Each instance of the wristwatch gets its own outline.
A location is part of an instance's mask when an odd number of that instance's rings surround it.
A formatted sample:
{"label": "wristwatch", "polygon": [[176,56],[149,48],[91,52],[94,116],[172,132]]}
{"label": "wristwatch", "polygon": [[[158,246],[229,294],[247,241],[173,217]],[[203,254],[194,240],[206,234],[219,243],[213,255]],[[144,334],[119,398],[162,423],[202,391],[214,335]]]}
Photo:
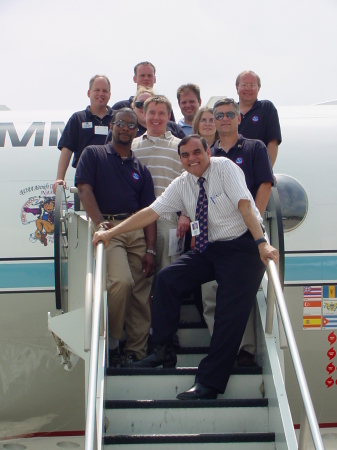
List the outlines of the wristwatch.
{"label": "wristwatch", "polygon": [[267,243],[267,240],[265,238],[261,238],[256,240],[255,239],[255,243],[258,247],[259,244],[264,242]]}
{"label": "wristwatch", "polygon": [[148,249],[147,248],[146,252],[152,254],[154,256],[156,256],[156,252],[154,250]]}

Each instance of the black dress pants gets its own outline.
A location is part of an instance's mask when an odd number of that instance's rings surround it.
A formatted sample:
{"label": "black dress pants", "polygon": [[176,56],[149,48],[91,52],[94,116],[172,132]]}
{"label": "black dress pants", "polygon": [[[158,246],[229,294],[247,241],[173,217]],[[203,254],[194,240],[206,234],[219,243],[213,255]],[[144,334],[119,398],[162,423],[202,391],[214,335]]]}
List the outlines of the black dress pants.
{"label": "black dress pants", "polygon": [[227,241],[217,241],[209,244],[203,253],[193,250],[183,255],[158,273],[152,314],[153,334],[153,340],[155,344],[170,343],[172,334],[176,333],[179,325],[180,309],[183,293],[209,281],[216,280],[218,285],[216,301],[214,331],[211,340],[209,353],[199,364],[196,380],[223,393],[226,387],[252,307],[264,273],[265,267],[260,258],[259,252],[251,234],[248,230],[244,235],[236,239]]}

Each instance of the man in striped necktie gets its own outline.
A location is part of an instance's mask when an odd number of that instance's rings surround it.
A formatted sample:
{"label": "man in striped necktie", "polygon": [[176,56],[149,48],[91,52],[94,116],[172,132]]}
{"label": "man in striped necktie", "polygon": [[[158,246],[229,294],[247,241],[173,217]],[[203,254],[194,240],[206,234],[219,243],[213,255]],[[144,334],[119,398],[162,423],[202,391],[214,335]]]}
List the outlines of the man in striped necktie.
{"label": "man in striped necktie", "polygon": [[207,218],[207,238],[208,244],[188,252],[159,272],[152,315],[154,352],[141,361],[131,365],[135,367],[175,367],[177,359],[172,344],[172,336],[178,328],[180,307],[184,292],[214,279],[218,282],[214,331],[212,336],[208,355],[200,362],[194,385],[189,390],[178,395],[177,399],[213,399],[225,390],[236,356],[251,308],[263,276],[268,257],[278,262],[278,251],[266,243],[261,225],[262,219],[246,184],[244,175],[240,168],[227,158],[210,158],[210,151],[205,140],[196,134],[183,138],[178,147],[181,163],[185,170],[180,177],[176,178],[156,201],[111,230],[94,234],[93,243],[103,240],[106,247],[114,236],[146,225],[175,211],[184,209],[192,221],[191,226],[192,234],[202,237],[205,245],[205,227],[200,222],[202,208]]}

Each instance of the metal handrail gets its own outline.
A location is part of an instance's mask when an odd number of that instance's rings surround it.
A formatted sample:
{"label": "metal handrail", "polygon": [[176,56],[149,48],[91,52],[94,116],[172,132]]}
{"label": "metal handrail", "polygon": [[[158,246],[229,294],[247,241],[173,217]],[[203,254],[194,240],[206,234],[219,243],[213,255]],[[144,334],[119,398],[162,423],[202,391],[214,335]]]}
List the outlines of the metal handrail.
{"label": "metal handrail", "polygon": [[[324,450],[324,445],[322,439],[307,383],[297,347],[295,338],[291,324],[286,304],[279,279],[277,269],[275,263],[269,259],[267,264],[268,280],[268,284],[272,283],[276,298],[289,348],[298,382],[303,402],[305,413],[302,414],[303,420],[302,419],[303,427],[301,426],[298,449],[303,450],[307,448],[307,441],[306,437],[307,433],[306,420],[308,421],[313,441],[316,449],[320,450]],[[266,333],[271,333],[273,316],[270,312],[273,310],[272,305],[267,303]],[[268,295],[267,302],[271,302],[271,295]]]}
{"label": "metal handrail", "polygon": [[90,348],[91,336],[92,314],[93,281],[93,248],[91,230],[91,220],[89,217],[88,222],[88,231],[87,254],[86,279],[85,301],[84,316],[84,350],[89,352]]}
{"label": "metal handrail", "polygon": [[94,448],[95,431],[96,407],[97,379],[99,348],[100,323],[102,292],[103,259],[104,249],[103,242],[99,242],[97,246],[96,253],[95,281],[94,286],[93,304],[92,323],[91,344],[90,363],[88,389],[87,402],[86,428],[85,439],[85,449],[90,450]]}

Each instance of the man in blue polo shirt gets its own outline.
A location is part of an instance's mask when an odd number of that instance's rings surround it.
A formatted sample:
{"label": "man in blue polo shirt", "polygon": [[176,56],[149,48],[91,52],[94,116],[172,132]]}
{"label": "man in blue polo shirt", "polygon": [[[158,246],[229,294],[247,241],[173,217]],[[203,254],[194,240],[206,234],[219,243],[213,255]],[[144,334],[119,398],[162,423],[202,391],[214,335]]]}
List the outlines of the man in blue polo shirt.
{"label": "man in blue polo shirt", "polygon": [[239,74],[236,80],[236,87],[239,98],[239,102],[241,117],[241,121],[238,130],[244,137],[251,139],[260,139],[267,147],[272,167],[273,167],[277,157],[278,147],[282,140],[279,120],[277,111],[273,103],[268,100],[261,101],[257,99],[259,91],[261,87],[261,81],[259,76],[252,71],[244,71]]}
{"label": "man in blue polo shirt", "polygon": [[[111,123],[112,141],[105,145],[89,146],[84,150],[76,170],[75,183],[78,188],[80,199],[88,216],[93,220],[95,230],[112,228],[139,210],[151,204],[155,198],[151,174],[132,153],[131,144],[137,132],[137,116],[130,108],[124,108],[114,112]],[[106,253],[107,265],[108,310],[109,324],[109,348],[114,352],[109,364],[120,367],[121,361],[118,348],[124,325],[127,336],[124,352],[127,366],[130,362],[142,359],[146,354],[151,319],[149,301],[151,281],[155,266],[156,224],[154,223],[134,232],[123,234],[112,240]]]}
{"label": "man in blue polo shirt", "polygon": [[[143,61],[135,65],[134,70],[133,82],[137,84],[137,91],[141,87],[148,89],[152,89],[156,81],[156,68],[151,62],[147,61]],[[112,107],[113,110],[118,110],[124,107],[128,107],[130,108],[134,99],[134,96],[130,96],[129,99],[116,102]],[[174,114],[172,109],[171,114],[170,121],[175,122]]]}
{"label": "man in blue polo shirt", "polygon": [[[212,156],[221,157],[226,157],[232,161],[241,168],[244,173],[247,186],[255,202],[257,208],[262,217],[268,202],[274,180],[272,169],[266,146],[260,140],[246,139],[238,133],[238,128],[242,119],[240,113],[239,106],[233,99],[225,98],[216,102],[213,108],[213,112],[215,119],[216,128],[219,134],[220,140],[216,142],[211,152]],[[255,365],[254,359],[255,347],[254,315],[253,311],[250,316],[237,359],[238,366],[248,366]],[[204,317],[211,334],[213,333],[215,302],[217,286],[217,282],[210,282],[202,286],[202,294],[204,310]]]}
{"label": "man in blue polo shirt", "polygon": [[111,93],[111,87],[109,79],[103,75],[96,75],[89,81],[89,89],[87,94],[90,100],[90,104],[85,110],[76,112],[72,115],[66,125],[58,144],[58,147],[61,151],[58,167],[56,180],[53,185],[53,190],[56,194],[56,189],[59,184],[65,185],[65,177],[70,161],[73,155],[72,167],[76,168],[83,149],[87,146],[97,144],[97,145],[104,144],[107,136],[111,119],[112,110],[107,105],[110,99]]}

